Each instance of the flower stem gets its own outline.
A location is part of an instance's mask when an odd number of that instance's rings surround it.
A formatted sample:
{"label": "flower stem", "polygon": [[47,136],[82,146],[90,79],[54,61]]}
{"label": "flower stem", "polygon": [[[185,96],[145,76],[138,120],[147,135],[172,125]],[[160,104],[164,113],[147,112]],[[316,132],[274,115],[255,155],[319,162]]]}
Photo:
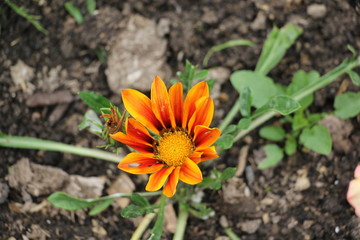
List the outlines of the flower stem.
{"label": "flower stem", "polygon": [[27,137],[11,136],[3,135],[2,136],[0,132],[0,147],[18,148],[27,149],[45,150],[50,151],[64,152],[82,156],[96,158],[112,162],[118,163],[124,156],[118,155],[108,152],[101,150],[82,147],[75,146],[57,142],[48,140],[44,140],[35,138]]}
{"label": "flower stem", "polygon": [[189,213],[186,206],[180,202],[179,203],[179,215],[177,221],[176,227],[176,231],[174,235],[173,240],[183,240],[186,228],[188,216],[189,216]]}
{"label": "flower stem", "polygon": [[145,215],[145,216],[133,234],[130,240],[137,240],[141,239],[142,236],[145,231],[150,224],[152,220],[153,220],[156,215],[156,213],[149,213]]}
{"label": "flower stem", "polygon": [[234,104],[219,126],[220,131],[223,132],[226,128],[233,120],[240,111],[240,103],[239,99],[237,100],[236,100]]}

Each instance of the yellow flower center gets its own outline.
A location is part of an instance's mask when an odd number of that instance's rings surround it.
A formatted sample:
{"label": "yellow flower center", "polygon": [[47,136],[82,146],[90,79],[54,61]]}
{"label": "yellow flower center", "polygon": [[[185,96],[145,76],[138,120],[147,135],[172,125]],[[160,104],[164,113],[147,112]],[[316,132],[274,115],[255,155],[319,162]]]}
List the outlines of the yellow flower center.
{"label": "yellow flower center", "polygon": [[156,144],[156,156],[165,163],[169,166],[181,166],[184,162],[187,157],[193,153],[195,146],[190,137],[187,133],[181,130],[174,130],[163,133],[162,135]]}

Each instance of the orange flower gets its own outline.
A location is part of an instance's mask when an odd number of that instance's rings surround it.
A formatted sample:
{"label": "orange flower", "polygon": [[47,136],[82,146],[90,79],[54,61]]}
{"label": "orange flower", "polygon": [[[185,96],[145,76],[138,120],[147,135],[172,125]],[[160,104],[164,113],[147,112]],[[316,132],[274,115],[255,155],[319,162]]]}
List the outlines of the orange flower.
{"label": "orange flower", "polygon": [[133,174],[145,174],[152,173],[146,187],[146,191],[157,191],[164,185],[163,192],[168,198],[175,194],[179,179],[188,184],[196,184],[202,182],[202,173],[197,163],[218,157],[215,148],[212,144],[217,140],[221,133],[218,128],[208,128],[213,118],[214,108],[213,100],[209,96],[209,90],[206,82],[201,82],[194,86],[183,101],[183,88],[181,83],[174,84],[168,91],[164,83],[159,77],[155,77],[151,87],[151,99],[138,91],[130,89],[122,90],[122,97],[125,108],[133,118],[128,119],[126,123],[126,134],[119,132],[110,136],[114,139],[127,145],[139,152],[129,154],[117,165],[120,169]]}

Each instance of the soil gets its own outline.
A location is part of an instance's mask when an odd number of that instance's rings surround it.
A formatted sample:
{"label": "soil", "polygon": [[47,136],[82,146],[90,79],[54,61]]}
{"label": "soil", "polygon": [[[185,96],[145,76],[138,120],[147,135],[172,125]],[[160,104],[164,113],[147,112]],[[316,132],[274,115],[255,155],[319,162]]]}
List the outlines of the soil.
{"label": "soil", "polygon": [[[27,21],[15,13],[2,1],[0,5],[0,129],[4,134],[35,137],[88,147],[94,147],[104,144],[89,132],[76,130],[87,108],[75,93],[79,91],[95,91],[109,98],[116,104],[120,104],[120,95],[107,83],[109,63],[97,57],[99,50],[111,51],[114,43],[128,24],[129,18],[135,14],[154,21],[157,25],[162,39],[167,39],[166,48],[162,54],[163,73],[173,77],[178,70],[182,70],[186,59],[194,63],[201,64],[206,52],[213,46],[232,39],[249,39],[257,44],[253,47],[235,47],[214,54],[209,63],[209,67],[221,66],[231,71],[254,68],[264,41],[274,25],[281,27],[288,23],[298,24],[305,29],[296,44],[290,48],[283,61],[268,75],[280,83],[288,84],[293,74],[298,70],[318,70],[322,75],[352,55],[347,49],[347,43],[360,50],[360,15],[347,1],[291,0],[282,1],[260,0],[235,1],[231,0],[175,1],[157,0],[96,1],[98,15],[87,14],[84,0],[75,0],[74,4],[80,7],[85,17],[83,25],[77,25],[64,8],[64,1],[13,1],[33,14],[41,16],[40,21],[49,34],[45,35],[37,30]],[[206,191],[204,199],[215,211],[215,215],[206,220],[190,217],[184,239],[215,239],[225,235],[223,227],[229,227],[243,239],[360,239],[360,221],[346,200],[346,190],[360,157],[360,116],[346,122],[349,133],[346,137],[346,152],[342,147],[334,148],[331,154],[324,156],[300,149],[294,156],[285,158],[277,167],[264,171],[256,170],[256,162],[266,141],[260,139],[256,131],[226,152],[211,166],[203,167],[205,176],[213,166],[221,169],[237,165],[240,151],[244,146],[248,146],[246,168],[242,174],[231,180],[220,191]],[[56,209],[45,204],[48,193],[43,195],[29,194],[26,190],[10,187],[8,196],[0,205],[0,239],[129,239],[135,228],[134,221],[120,217],[119,209],[113,206],[99,215],[90,217],[82,212],[73,213]],[[68,174],[85,176],[105,176],[106,182],[102,194],[107,195],[106,189],[121,174],[114,164],[94,159],[53,152],[0,148],[0,184],[6,189],[9,184],[9,167],[27,157],[31,163],[59,168]],[[334,98],[341,87],[354,91],[359,91],[346,76],[342,76],[339,80],[316,93],[315,102],[310,108],[312,112],[331,111]],[[235,100],[236,95],[228,80],[221,84],[214,127],[229,109]],[[136,184],[135,191],[143,191],[145,182],[141,177],[129,176]],[[17,68],[26,73],[19,78],[13,78]],[[145,78],[145,85],[150,85],[153,75]],[[171,233],[166,233],[163,239],[171,239]],[[28,202],[32,207],[24,207]]]}

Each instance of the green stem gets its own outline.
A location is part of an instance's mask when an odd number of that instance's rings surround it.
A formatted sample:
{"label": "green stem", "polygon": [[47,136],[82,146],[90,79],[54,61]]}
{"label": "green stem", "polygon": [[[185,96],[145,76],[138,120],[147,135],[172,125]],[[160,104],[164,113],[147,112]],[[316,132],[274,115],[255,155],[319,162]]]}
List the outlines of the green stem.
{"label": "green stem", "polygon": [[179,203],[179,214],[176,226],[176,231],[174,235],[173,240],[183,240],[186,228],[187,222],[188,216],[189,218],[189,213],[185,205],[180,202]]}
{"label": "green stem", "polygon": [[130,240],[137,240],[141,239],[142,236],[145,231],[150,224],[153,219],[155,218],[156,214],[157,213],[149,213],[145,215],[145,216],[133,234]]}
{"label": "green stem", "polygon": [[[354,68],[360,66],[360,56],[357,57],[350,60],[351,61],[346,60],[341,64],[335,68],[331,71],[324,75],[316,82],[300,92],[297,93],[292,96],[294,99],[298,101],[311,94],[323,87],[329,84],[338,78],[338,77]],[[273,111],[265,113],[254,120],[251,124],[248,129],[240,131],[234,138],[234,142],[239,140],[253,130],[276,115],[277,113]],[[229,113],[228,115],[230,115],[230,111]]]}
{"label": "green stem", "polygon": [[240,102],[238,98],[235,103],[223,120],[219,126],[218,128],[223,132],[226,128],[233,120],[235,117],[240,111]]}
{"label": "green stem", "polygon": [[82,147],[75,146],[57,142],[53,141],[39,139],[35,138],[14,136],[0,135],[0,147],[18,148],[29,149],[44,150],[51,151],[64,152],[82,156],[95,158],[117,163],[125,156],[121,156],[101,150]]}
{"label": "green stem", "polygon": [[238,237],[231,229],[232,228],[224,228],[224,231],[228,236],[231,240],[240,240],[242,239]]}

